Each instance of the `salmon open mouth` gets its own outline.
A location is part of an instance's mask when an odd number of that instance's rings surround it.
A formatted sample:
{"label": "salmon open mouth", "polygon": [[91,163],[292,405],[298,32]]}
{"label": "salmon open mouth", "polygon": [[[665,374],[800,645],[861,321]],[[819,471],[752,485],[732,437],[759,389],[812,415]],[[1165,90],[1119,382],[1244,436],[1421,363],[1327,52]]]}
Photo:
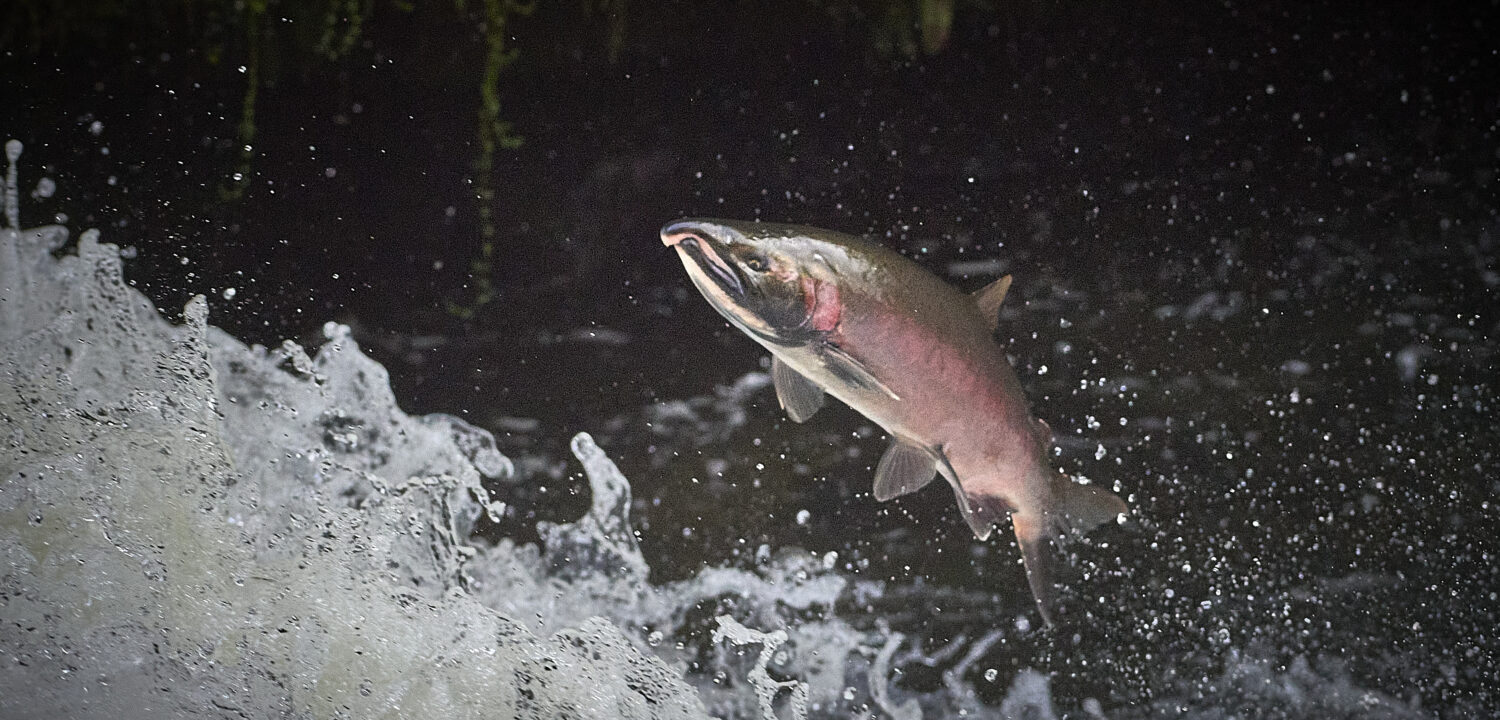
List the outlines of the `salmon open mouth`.
{"label": "salmon open mouth", "polygon": [[725,292],[735,299],[743,299],[746,294],[745,286],[735,270],[714,248],[712,243],[690,232],[663,236],[664,242],[673,247],[690,259]]}

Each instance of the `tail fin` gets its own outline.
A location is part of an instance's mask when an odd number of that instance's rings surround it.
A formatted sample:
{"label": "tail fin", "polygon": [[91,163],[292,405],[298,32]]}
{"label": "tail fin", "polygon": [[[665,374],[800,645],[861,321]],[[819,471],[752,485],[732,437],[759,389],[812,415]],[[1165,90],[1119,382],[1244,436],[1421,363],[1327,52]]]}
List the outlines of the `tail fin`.
{"label": "tail fin", "polygon": [[1051,519],[1061,528],[1074,533],[1085,533],[1106,522],[1114,520],[1120,515],[1128,512],[1128,508],[1122,499],[1109,490],[1097,485],[1081,485],[1059,473],[1054,476],[1052,488],[1055,505],[1050,510]]}
{"label": "tail fin", "polygon": [[1049,628],[1054,627],[1053,608],[1056,603],[1056,586],[1053,577],[1051,553],[1045,551],[1044,546],[1053,542],[1044,519],[1032,514],[1017,512],[1010,516],[1021,551],[1029,585],[1043,620]]}
{"label": "tail fin", "polygon": [[1044,547],[1054,544],[1059,531],[1083,533],[1126,512],[1128,508],[1117,495],[1099,486],[1077,484],[1062,474],[1056,474],[1050,480],[1053,504],[1039,513],[1015,512],[1011,517],[1014,531],[1021,549],[1030,587],[1044,621],[1049,628],[1054,626],[1053,616],[1057,587],[1054,580],[1052,552]]}

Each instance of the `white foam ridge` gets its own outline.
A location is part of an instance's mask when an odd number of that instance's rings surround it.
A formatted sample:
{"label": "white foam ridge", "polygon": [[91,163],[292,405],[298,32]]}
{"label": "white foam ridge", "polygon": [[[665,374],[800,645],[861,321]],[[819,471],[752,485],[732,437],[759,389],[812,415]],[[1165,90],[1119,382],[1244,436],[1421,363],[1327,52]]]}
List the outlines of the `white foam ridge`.
{"label": "white foam ridge", "polygon": [[[971,684],[983,658],[999,651],[1004,626],[956,640],[929,664],[945,667],[940,688],[919,690],[900,681],[903,645],[922,649],[869,610],[887,587],[851,578],[812,552],[782,547],[752,569],[711,567],[685,581],[655,584],[630,522],[631,484],[588,434],[571,440],[593,493],[589,511],[574,523],[539,523],[540,543],[480,540],[472,532],[482,516],[504,524],[507,486],[523,480],[488,432],[452,415],[409,416],[398,407],[385,369],[360,351],[346,326],[330,323],[315,354],[289,341],[275,348],[247,345],[209,324],[210,304],[200,295],[186,304],[181,325],[170,324],[145,297],[123,281],[120,250],[90,229],[73,244],[62,226],[20,229],[15,189],[20,142],[7,143],[6,222],[0,236],[0,551],[0,717],[141,718],[149,717],[490,718],[1057,717],[1048,676],[1026,669],[1014,675],[1002,706],[984,705]],[[1148,708],[1182,717],[1220,717],[1239,702],[1318,709],[1375,708],[1384,717],[1408,717],[1399,700],[1360,690],[1339,673],[1299,665],[1286,672],[1246,658],[1223,678],[1234,694]],[[710,411],[731,419],[766,378],[758,373],[712,403],[677,407],[682,419]],[[1083,712],[1104,717],[1097,701]]]}

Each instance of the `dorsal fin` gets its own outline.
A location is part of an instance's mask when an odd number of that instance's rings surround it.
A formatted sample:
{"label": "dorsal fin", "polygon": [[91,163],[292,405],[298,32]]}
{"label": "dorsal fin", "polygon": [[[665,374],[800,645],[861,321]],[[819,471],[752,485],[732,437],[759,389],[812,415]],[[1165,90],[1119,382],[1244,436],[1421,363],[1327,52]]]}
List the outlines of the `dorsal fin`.
{"label": "dorsal fin", "polygon": [[998,328],[998,312],[1012,282],[1012,275],[1006,275],[973,293],[976,302],[981,313],[992,331]]}

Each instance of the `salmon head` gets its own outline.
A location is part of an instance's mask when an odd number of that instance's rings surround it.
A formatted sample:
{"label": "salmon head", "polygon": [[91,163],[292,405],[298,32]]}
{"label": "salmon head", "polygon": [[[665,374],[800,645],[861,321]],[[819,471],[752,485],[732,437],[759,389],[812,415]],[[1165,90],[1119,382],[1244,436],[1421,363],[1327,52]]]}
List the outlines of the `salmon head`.
{"label": "salmon head", "polygon": [[831,332],[838,322],[839,305],[836,263],[846,254],[842,247],[812,234],[813,228],[765,223],[727,223],[723,221],[688,219],[667,224],[660,233],[664,244],[676,250],[691,280],[713,307],[735,326],[766,345],[786,347],[803,346]]}

